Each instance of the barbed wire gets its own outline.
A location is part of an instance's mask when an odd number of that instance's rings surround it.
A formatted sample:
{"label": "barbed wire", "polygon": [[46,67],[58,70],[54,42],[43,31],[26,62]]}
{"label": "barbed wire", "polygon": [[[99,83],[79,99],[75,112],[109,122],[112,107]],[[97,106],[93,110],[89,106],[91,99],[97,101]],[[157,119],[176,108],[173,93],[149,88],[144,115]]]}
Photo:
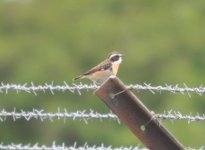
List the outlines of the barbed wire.
{"label": "barbed wire", "polygon": [[37,143],[33,145],[29,144],[25,145],[21,144],[10,144],[6,145],[2,143],[0,145],[0,149],[3,150],[149,150],[145,148],[141,148],[140,146],[136,146],[124,147],[125,146],[118,147],[108,146],[104,146],[106,145],[102,144],[99,146],[93,145],[95,146],[89,146],[87,143],[82,146],[77,146],[76,142],[74,145],[70,146],[66,146],[64,143],[60,145],[56,145],[54,141],[53,144],[51,146],[41,145],[41,146]]}
{"label": "barbed wire", "polygon": [[[108,120],[112,120],[117,121],[119,124],[120,122],[119,118],[116,115],[111,112],[107,113],[99,113],[92,110],[91,109],[86,111],[86,110],[71,112],[66,109],[61,110],[59,107],[56,112],[45,112],[44,110],[40,110],[34,109],[31,111],[26,111],[22,110],[18,111],[15,109],[11,111],[7,111],[4,109],[0,111],[0,122],[4,122],[8,119],[13,119],[11,120],[15,121],[19,119],[24,119],[28,121],[32,119],[38,119],[42,121],[47,120],[54,121],[54,119],[59,119],[57,120],[63,119],[65,123],[68,119],[69,119],[82,121],[87,124],[90,120],[97,120],[102,121],[106,119]],[[170,111],[165,112],[162,114],[156,114],[154,115],[156,118],[164,120],[164,119],[175,120],[185,120],[189,122],[187,123],[201,121],[205,121],[205,114],[199,115],[201,114],[192,115],[191,113],[188,115],[184,115],[179,112],[170,110]]]}
{"label": "barbed wire", "polygon": [[[57,145],[55,141],[54,141],[51,146],[41,145],[38,144],[38,143],[31,145],[33,144],[13,144],[15,143],[8,144],[0,143],[0,149],[3,150],[149,150],[146,148],[144,148],[139,145],[137,146],[131,146],[127,147],[123,146],[120,147],[106,146],[103,144],[102,144],[99,146],[96,145],[90,146],[86,143],[82,146],[77,146],[77,142],[70,146],[66,146],[63,142],[61,145]],[[185,149],[187,150],[204,150],[204,148],[203,146],[198,149],[188,148]]]}
{"label": "barbed wire", "polygon": [[48,91],[52,93],[50,94],[54,94],[54,93],[59,91],[62,92],[68,91],[72,93],[77,92],[81,95],[81,91],[84,90],[94,90],[98,88],[98,86],[94,84],[87,85],[85,84],[79,83],[81,84],[74,84],[74,83],[70,85],[68,84],[64,81],[65,82],[61,85],[54,85],[54,82],[50,83],[51,84],[45,83],[41,85],[35,85],[32,81],[30,84],[24,83],[26,84],[16,84],[10,83],[12,84],[6,83],[8,84],[1,83],[0,88],[0,93],[7,93],[12,90],[16,91],[16,93],[25,92],[30,93],[34,93],[32,94],[37,95],[38,92],[44,92],[44,93]]}
{"label": "barbed wire", "polygon": [[[20,84],[6,83],[6,84],[2,82],[0,85],[0,93],[6,93],[6,94],[10,91],[16,91],[16,93],[24,92],[31,93],[37,95],[38,92],[44,92],[44,93],[48,91],[52,93],[50,94],[55,94],[55,92],[69,92],[74,93],[76,92],[81,95],[81,92],[84,90],[88,91],[91,90],[95,90],[100,87],[99,86],[94,84],[89,84],[91,85],[79,83],[77,84],[71,83],[73,84],[68,84],[68,83],[64,81],[63,84],[59,85],[55,85],[54,82],[50,83],[51,84],[46,83],[39,85],[35,85],[32,81],[30,84],[26,83],[24,84]],[[162,85],[156,86],[152,86],[151,84],[143,83],[142,85],[138,84],[133,84],[127,85],[128,90],[129,89],[136,90],[142,90],[149,91],[154,94],[157,92],[159,93],[164,92],[179,93],[184,94],[188,94],[190,97],[191,95],[189,94],[194,93],[197,94],[201,96],[204,94],[205,94],[205,86],[193,87],[189,87],[185,84],[181,87],[180,88],[178,84],[176,85],[169,85],[165,84],[163,87]]]}
{"label": "barbed wire", "polygon": [[145,83],[142,85],[137,84],[133,85],[133,84],[127,86],[128,88],[138,90],[148,90],[152,93],[155,94],[156,92],[160,93],[163,92],[168,92],[175,93],[188,94],[189,97],[191,97],[191,93],[193,93],[197,94],[201,96],[204,94],[205,94],[205,87],[202,85],[198,87],[192,87],[192,88],[187,86],[184,82],[183,87],[179,87],[179,85],[178,84],[174,85],[170,85],[166,84],[164,86],[158,85],[160,86],[153,86],[150,84]]}
{"label": "barbed wire", "polygon": [[54,119],[59,119],[57,120],[63,119],[65,123],[68,119],[77,120],[77,119],[86,123],[87,124],[89,120],[94,119],[101,121],[102,121],[105,119],[114,120],[120,123],[120,122],[117,116],[114,114],[110,112],[111,113],[103,114],[99,113],[92,110],[91,109],[87,111],[85,110],[73,112],[70,112],[66,109],[63,110],[63,111],[59,108],[58,107],[57,112],[45,112],[44,110],[40,110],[34,109],[31,111],[23,111],[25,110],[16,111],[16,109],[13,109],[15,110],[9,112],[4,109],[0,111],[0,121],[3,122],[7,120],[5,119],[12,118],[14,122],[15,121],[19,119],[24,119],[27,121],[31,120],[32,119],[39,119],[42,121],[47,120],[54,121]]}
{"label": "barbed wire", "polygon": [[156,117],[160,119],[164,119],[175,120],[185,120],[189,122],[187,123],[201,121],[205,121],[205,114],[201,114],[201,116],[198,112],[196,115],[192,115],[192,113],[188,114],[189,115],[184,115],[178,111],[177,111],[169,110],[171,111],[167,111],[162,114],[156,114]]}

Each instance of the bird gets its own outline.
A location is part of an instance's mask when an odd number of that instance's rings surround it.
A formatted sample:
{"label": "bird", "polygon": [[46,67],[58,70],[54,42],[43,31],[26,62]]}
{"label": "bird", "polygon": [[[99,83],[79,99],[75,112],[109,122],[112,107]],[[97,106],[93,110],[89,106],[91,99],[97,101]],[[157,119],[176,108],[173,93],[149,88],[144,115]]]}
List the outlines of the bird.
{"label": "bird", "polygon": [[109,53],[107,59],[106,59],[94,67],[89,70],[78,76],[73,79],[74,81],[80,79],[82,79],[86,78],[92,80],[96,85],[101,84],[107,80],[110,76],[116,76],[120,65],[121,64],[123,55],[119,52],[116,51]]}

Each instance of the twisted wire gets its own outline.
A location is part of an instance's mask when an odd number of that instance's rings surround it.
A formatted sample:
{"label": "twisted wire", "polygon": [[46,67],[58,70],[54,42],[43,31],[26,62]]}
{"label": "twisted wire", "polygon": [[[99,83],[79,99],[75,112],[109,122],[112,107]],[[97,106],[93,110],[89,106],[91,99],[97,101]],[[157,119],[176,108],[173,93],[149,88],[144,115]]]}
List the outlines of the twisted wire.
{"label": "twisted wire", "polygon": [[37,143],[33,145],[29,144],[25,145],[21,144],[15,144],[13,143],[6,145],[2,143],[0,145],[0,149],[3,150],[149,150],[145,148],[141,148],[140,146],[135,146],[123,147],[125,146],[118,147],[106,146],[103,144],[102,144],[99,146],[93,145],[95,146],[90,146],[86,143],[82,146],[77,146],[76,142],[74,145],[70,146],[66,146],[64,143],[60,145],[56,145],[56,144],[54,141],[51,146],[41,145],[40,145]]}
{"label": "twisted wire", "polygon": [[[77,84],[71,83],[73,84],[68,84],[68,83],[64,81],[63,84],[59,85],[55,85],[54,82],[53,82],[49,84],[47,83],[36,85],[32,82],[29,85],[28,83],[22,84],[6,83],[6,84],[2,82],[0,85],[0,93],[6,93],[6,94],[10,91],[16,91],[16,93],[24,92],[31,93],[37,95],[38,92],[50,92],[51,94],[55,94],[55,92],[69,92],[74,93],[76,92],[81,95],[81,92],[84,91],[96,90],[100,86],[93,84],[83,84],[81,83]],[[178,84],[176,85],[169,85],[165,84],[164,86],[161,85],[157,86],[153,86],[150,84],[145,83],[143,84],[132,84],[125,86],[129,89],[136,90],[140,91],[141,90],[149,91],[154,94],[158,92],[158,93],[167,92],[175,93],[188,94],[190,97],[192,92],[201,96],[204,94],[205,94],[205,88],[204,86],[194,87],[189,87],[185,84],[181,87],[180,88]]]}
{"label": "twisted wire", "polygon": [[[19,119],[24,119],[28,121],[32,119],[37,119],[41,121],[48,120],[52,121],[53,123],[54,119],[58,119],[57,120],[63,119],[65,123],[69,119],[73,120],[77,120],[82,121],[87,124],[90,120],[97,120],[101,121],[106,120],[110,120],[117,121],[119,124],[120,122],[119,118],[116,115],[111,112],[107,113],[100,113],[93,110],[92,109],[88,110],[84,110],[80,111],[80,110],[73,112],[69,111],[66,109],[61,110],[59,107],[56,112],[45,112],[44,110],[40,110],[34,109],[31,111],[26,111],[22,110],[18,111],[15,109],[11,111],[7,111],[3,108],[0,112],[0,121],[4,123],[7,119],[11,119],[15,121]],[[156,118],[164,120],[164,119],[173,120],[184,120],[189,122],[187,123],[201,121],[205,121],[205,114],[200,114],[192,115],[191,113],[185,115],[177,111],[169,110],[171,111],[165,111],[164,113],[160,114],[153,114]]]}

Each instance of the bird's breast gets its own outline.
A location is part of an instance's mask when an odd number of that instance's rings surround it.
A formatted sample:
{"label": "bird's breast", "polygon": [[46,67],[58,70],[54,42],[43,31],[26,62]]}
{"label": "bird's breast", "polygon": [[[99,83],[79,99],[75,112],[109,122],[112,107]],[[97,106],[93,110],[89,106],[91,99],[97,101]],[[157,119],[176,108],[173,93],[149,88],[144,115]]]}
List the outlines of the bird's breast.
{"label": "bird's breast", "polygon": [[119,67],[120,64],[114,64],[116,63],[112,64],[112,71],[114,75],[116,75],[118,71]]}
{"label": "bird's breast", "polygon": [[104,78],[108,78],[111,74],[112,76],[112,72],[109,70],[100,70],[102,71],[97,71],[89,75],[89,78],[95,80],[101,79]]}

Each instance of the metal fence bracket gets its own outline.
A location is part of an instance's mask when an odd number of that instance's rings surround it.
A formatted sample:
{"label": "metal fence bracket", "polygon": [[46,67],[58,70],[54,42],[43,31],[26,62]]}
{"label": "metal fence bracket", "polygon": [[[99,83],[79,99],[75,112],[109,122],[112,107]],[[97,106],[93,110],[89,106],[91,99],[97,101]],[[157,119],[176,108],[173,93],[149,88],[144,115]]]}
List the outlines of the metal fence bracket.
{"label": "metal fence bracket", "polygon": [[156,118],[155,114],[150,112],[148,108],[128,89],[126,87],[120,79],[116,77],[110,77],[106,82],[101,85],[95,92],[98,97],[116,114],[123,123],[127,125],[130,130],[138,137],[145,146],[151,150],[183,150],[185,149],[182,144],[179,143],[176,139],[168,130],[164,128]]}

